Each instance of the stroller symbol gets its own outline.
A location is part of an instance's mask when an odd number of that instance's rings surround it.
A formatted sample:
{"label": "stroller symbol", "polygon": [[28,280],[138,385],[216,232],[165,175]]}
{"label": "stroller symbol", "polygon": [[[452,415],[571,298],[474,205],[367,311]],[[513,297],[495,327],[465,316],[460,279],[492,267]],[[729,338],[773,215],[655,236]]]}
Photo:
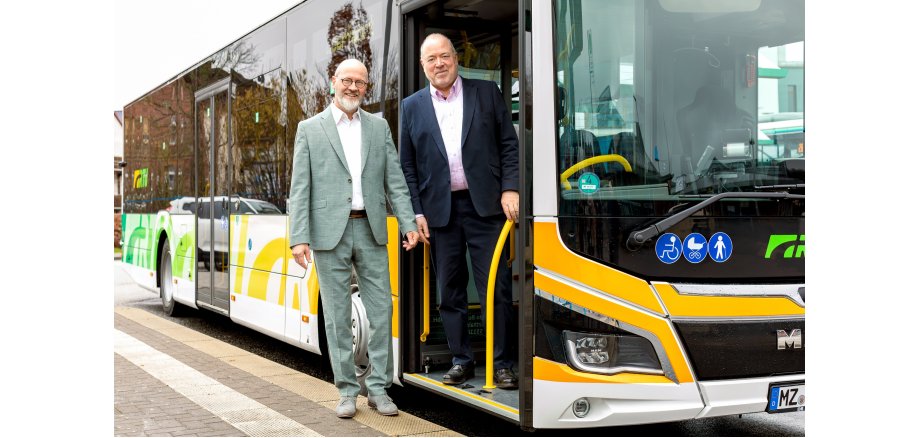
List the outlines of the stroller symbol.
{"label": "stroller symbol", "polygon": [[705,259],[708,253],[708,244],[706,238],[698,233],[693,233],[688,235],[684,243],[685,250],[684,255],[689,262],[693,263],[698,263]]}

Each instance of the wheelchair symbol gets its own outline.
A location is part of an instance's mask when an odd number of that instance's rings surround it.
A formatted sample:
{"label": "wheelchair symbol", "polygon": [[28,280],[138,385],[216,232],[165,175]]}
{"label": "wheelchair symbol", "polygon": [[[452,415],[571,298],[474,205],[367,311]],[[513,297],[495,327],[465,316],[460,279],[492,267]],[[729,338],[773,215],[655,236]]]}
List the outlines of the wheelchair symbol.
{"label": "wheelchair symbol", "polygon": [[672,233],[667,233],[661,236],[660,236],[656,243],[656,254],[661,262],[668,264],[672,264],[680,258],[682,248],[682,244],[680,239]]}

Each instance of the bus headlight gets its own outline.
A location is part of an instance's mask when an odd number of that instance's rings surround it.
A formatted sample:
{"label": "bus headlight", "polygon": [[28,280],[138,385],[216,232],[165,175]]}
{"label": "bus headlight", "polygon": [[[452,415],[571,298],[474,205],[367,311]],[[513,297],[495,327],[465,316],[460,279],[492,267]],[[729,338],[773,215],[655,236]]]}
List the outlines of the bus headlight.
{"label": "bus headlight", "polygon": [[617,334],[610,334],[590,333],[567,330],[563,330],[563,335],[567,363],[572,367],[578,370],[593,373],[610,375],[624,372],[663,375],[660,363],[651,344],[643,337]]}

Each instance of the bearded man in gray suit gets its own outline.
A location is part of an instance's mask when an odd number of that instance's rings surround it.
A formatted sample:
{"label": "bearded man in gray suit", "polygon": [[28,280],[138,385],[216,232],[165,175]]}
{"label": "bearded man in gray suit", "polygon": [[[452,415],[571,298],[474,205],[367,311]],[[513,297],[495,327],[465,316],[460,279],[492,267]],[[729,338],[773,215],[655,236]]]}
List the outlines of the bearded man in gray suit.
{"label": "bearded man in gray suit", "polygon": [[407,251],[416,246],[419,237],[408,190],[389,127],[385,120],[359,108],[367,88],[368,72],[363,63],[354,58],[340,63],[331,81],[335,91],[333,104],[319,114],[299,123],[296,135],[290,194],[290,240],[293,257],[304,268],[312,261],[316,262],[328,347],[336,386],[341,394],[336,414],[341,418],[352,418],[356,412],[356,398],[361,389],[355,374],[351,326],[352,311],[350,281],[353,265],[370,324],[368,355],[372,370],[365,382],[368,393],[368,405],[383,415],[397,415],[399,410],[385,391],[392,383],[393,368],[391,326],[392,317],[387,248],[386,203],[388,198],[398,220],[400,231],[406,237],[402,245]]}

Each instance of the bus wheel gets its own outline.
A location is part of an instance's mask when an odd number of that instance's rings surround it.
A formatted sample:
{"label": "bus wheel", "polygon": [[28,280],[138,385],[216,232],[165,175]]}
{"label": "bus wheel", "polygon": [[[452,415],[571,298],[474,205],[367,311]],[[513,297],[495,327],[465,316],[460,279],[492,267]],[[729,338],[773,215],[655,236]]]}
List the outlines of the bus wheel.
{"label": "bus wheel", "polygon": [[162,301],[163,309],[166,314],[170,316],[179,316],[182,312],[182,305],[176,302],[174,296],[175,296],[176,286],[173,282],[171,259],[171,252],[167,243],[161,252],[160,269],[160,294]]}
{"label": "bus wheel", "polygon": [[361,395],[367,395],[367,390],[365,381],[372,369],[369,361],[368,350],[368,342],[370,331],[366,310],[356,285],[352,285],[352,334],[353,348],[355,363],[355,371],[357,379],[361,387],[360,392]]}

